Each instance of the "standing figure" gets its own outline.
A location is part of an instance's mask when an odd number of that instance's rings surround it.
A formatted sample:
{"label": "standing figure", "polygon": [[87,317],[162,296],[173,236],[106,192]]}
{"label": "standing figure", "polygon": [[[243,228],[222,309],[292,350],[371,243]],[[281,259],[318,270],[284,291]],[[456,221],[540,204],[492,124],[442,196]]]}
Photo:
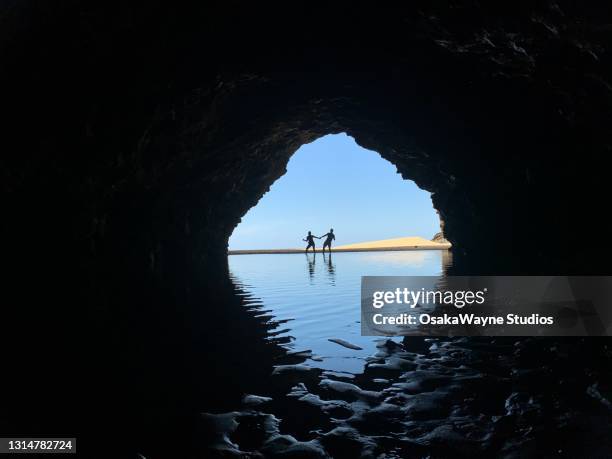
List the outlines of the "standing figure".
{"label": "standing figure", "polygon": [[315,237],[317,236],[312,235],[310,231],[308,231],[308,234],[305,239],[302,240],[308,242],[308,244],[305,250],[307,252],[309,248],[313,247],[312,248],[313,254],[315,251],[315,247],[314,238],[320,239],[320,237]]}
{"label": "standing figure", "polygon": [[318,238],[320,239],[324,237],[326,238],[326,239],[323,244],[323,252],[325,252],[325,250],[326,246],[331,254],[331,245],[333,240],[335,240],[335,236],[333,232],[333,227],[328,233]]}

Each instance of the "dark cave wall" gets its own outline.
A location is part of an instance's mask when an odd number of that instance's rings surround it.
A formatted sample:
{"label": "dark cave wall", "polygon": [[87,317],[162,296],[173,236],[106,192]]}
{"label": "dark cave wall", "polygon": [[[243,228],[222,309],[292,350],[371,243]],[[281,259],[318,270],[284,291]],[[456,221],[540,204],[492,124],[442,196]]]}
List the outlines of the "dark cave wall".
{"label": "dark cave wall", "polygon": [[[606,11],[567,2],[497,2],[488,6],[465,2],[424,2],[375,8],[365,3],[245,5],[241,3],[127,4],[117,8],[98,2],[6,2],[0,15],[3,70],[0,83],[6,117],[2,163],[4,258],[10,270],[5,289],[7,304],[2,336],[23,376],[6,382],[18,393],[30,390],[40,395],[31,406],[57,408],[62,398],[44,395],[84,393],[62,409],[79,411],[90,390],[100,394],[94,405],[104,413],[129,401],[137,406],[124,422],[146,418],[162,400],[159,412],[189,410],[202,377],[191,363],[212,353],[201,346],[211,326],[206,313],[229,303],[226,241],[241,217],[284,172],[289,156],[301,145],[328,133],[347,132],[362,146],[379,152],[405,176],[429,192],[445,224],[445,236],[454,244],[454,272],[473,274],[606,274],[609,248],[585,244],[596,223],[598,234],[610,234],[610,221],[601,217],[607,206],[612,87],[609,82],[611,29]],[[41,387],[27,360],[34,355],[52,375],[57,355],[78,363]],[[142,381],[155,381],[154,387],[144,391]],[[20,422],[30,423],[26,409]],[[186,381],[178,390],[176,380]]]}
{"label": "dark cave wall", "polygon": [[[132,239],[147,247],[140,256],[158,272],[171,254],[154,254],[171,241],[186,248],[190,260],[222,255],[224,242],[239,219],[282,172],[287,158],[299,145],[327,133],[344,131],[396,164],[403,175],[431,192],[446,225],[447,237],[455,244],[457,269],[518,271],[576,268],[575,260],[590,256],[581,245],[583,220],[596,208],[603,178],[594,167],[609,151],[609,33],[604,15],[595,8],[577,10],[576,5],[552,3],[482,6],[461,3],[370,9],[365,5],[300,8],[301,16],[275,6],[234,8],[234,4],[176,7],[127,5],[120,9],[67,2],[59,5],[33,3],[8,7],[2,19],[9,26],[4,42],[6,91],[10,116],[7,133],[16,146],[8,156],[4,186],[19,213],[25,208],[33,211],[12,221],[36,217],[38,208],[54,209],[49,218],[72,228],[55,236],[80,240],[79,256],[90,264],[92,247],[116,245],[109,234],[133,234]],[[534,234],[534,228],[546,231],[546,246]],[[587,177],[590,190],[570,185]],[[571,253],[553,249],[562,240]],[[554,231],[555,223],[578,231]],[[493,247],[501,254],[493,259],[485,247]],[[53,218],[63,208],[69,217]],[[122,222],[130,212],[135,222]]]}

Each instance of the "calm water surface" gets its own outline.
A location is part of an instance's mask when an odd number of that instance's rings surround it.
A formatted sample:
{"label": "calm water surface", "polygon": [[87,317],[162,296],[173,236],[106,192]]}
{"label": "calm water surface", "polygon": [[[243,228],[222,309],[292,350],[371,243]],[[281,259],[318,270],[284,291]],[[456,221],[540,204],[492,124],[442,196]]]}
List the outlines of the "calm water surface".
{"label": "calm water surface", "polygon": [[[244,292],[247,305],[261,304],[263,309],[281,323],[275,331],[275,336],[291,338],[287,347],[291,351],[312,350],[314,359],[307,360],[308,365],[337,372],[357,374],[363,371],[365,359],[376,351],[376,343],[381,337],[365,337],[360,335],[360,291],[361,275],[413,275],[434,276],[442,275],[450,260],[450,254],[446,251],[420,251],[384,252],[319,254],[277,254],[229,255],[229,266],[232,279],[237,288]],[[339,338],[363,348],[363,350],[352,350],[331,342],[329,338]]]}

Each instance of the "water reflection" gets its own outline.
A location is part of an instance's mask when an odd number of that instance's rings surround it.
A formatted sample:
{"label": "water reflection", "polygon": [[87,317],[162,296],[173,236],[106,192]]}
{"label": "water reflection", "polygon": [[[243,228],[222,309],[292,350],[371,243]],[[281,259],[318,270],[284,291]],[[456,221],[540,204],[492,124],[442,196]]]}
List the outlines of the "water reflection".
{"label": "water reflection", "polygon": [[325,264],[326,264],[329,280],[331,285],[335,285],[335,267],[332,261],[332,253],[330,252],[326,255],[324,251],[323,254],[323,259]]}
{"label": "water reflection", "polygon": [[[445,251],[407,251],[397,252],[354,253],[267,255],[234,255],[229,257],[230,271],[235,284],[252,295],[253,301],[261,302],[267,314],[276,321],[284,324],[268,334],[291,351],[311,350],[318,360],[310,359],[307,364],[319,368],[341,372],[359,373],[363,372],[365,358],[377,351],[374,337],[361,336],[360,313],[361,276],[370,275],[387,276],[443,276],[450,261]],[[329,339],[341,339],[362,348],[362,350],[349,349],[329,341]],[[316,263],[318,255],[322,257],[323,262]],[[306,256],[306,267],[303,260]]]}
{"label": "water reflection", "polygon": [[409,266],[417,268],[422,267],[428,262],[430,255],[427,251],[390,251],[388,252],[373,252],[364,254],[364,261],[370,263],[375,262],[398,266]]}
{"label": "water reflection", "polygon": [[316,253],[317,252],[313,252],[311,257],[311,255],[307,253],[306,252],[306,257],[308,265],[308,271],[311,285],[313,283],[315,271]]}
{"label": "water reflection", "polygon": [[[575,394],[556,382],[577,381],[580,387],[603,387],[611,387],[606,373],[585,370],[609,365],[609,352],[602,346],[575,346],[565,340],[484,338],[426,340],[413,336],[402,340],[361,337],[358,329],[360,275],[427,275],[443,280],[451,260],[443,251],[400,254],[334,254],[317,265],[313,255],[304,272],[303,255],[233,256],[229,260],[233,281],[245,291],[238,291],[247,321],[241,320],[231,308],[219,310],[230,317],[228,335],[218,339],[221,348],[232,344],[242,361],[227,358],[227,350],[219,349],[219,361],[211,367],[220,372],[223,388],[214,392],[215,397],[234,395],[228,412],[203,415],[219,456],[244,454],[242,450],[265,451],[277,440],[293,437],[283,451],[311,452],[313,442],[328,450],[317,456],[344,457],[347,443],[356,457],[376,452],[378,457],[453,457],[459,450],[467,455],[499,456],[511,451],[532,457],[534,439],[521,431],[515,434],[502,427],[526,419],[530,431],[538,432],[546,449],[558,448],[558,432],[568,426],[567,412],[579,420],[597,415],[602,423],[593,423],[598,438],[606,438],[611,420],[601,417],[602,407],[577,407]],[[580,457],[590,430],[561,445],[573,457]],[[348,349],[327,340],[334,338],[365,348]],[[266,335],[269,341],[259,347],[249,339]],[[249,394],[236,409],[237,394]],[[276,428],[262,429],[268,425],[276,426],[282,420],[282,437]],[[530,388],[528,392],[516,392],[516,387]],[[217,440],[231,437],[232,443]],[[511,401],[513,410],[505,409]]]}

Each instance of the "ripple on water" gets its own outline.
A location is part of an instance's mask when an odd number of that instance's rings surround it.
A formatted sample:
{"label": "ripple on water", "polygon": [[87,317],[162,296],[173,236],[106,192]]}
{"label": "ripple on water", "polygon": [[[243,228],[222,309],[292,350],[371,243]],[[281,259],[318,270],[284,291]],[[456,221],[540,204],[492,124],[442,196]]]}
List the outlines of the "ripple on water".
{"label": "ripple on water", "polygon": [[[235,284],[249,291],[243,295],[245,307],[262,310],[259,319],[289,352],[279,357],[260,393],[247,394],[233,412],[203,415],[208,448],[206,457],[252,456],[321,458],[336,457],[539,457],[550,454],[579,458],[588,443],[600,457],[612,457],[612,395],[612,377],[601,369],[610,367],[612,357],[606,347],[579,341],[536,339],[457,338],[453,339],[409,337],[402,339],[376,339],[359,335],[359,276],[363,274],[428,275],[440,273],[439,259],[423,254],[416,264],[400,255],[361,258],[355,254],[334,254],[334,284],[321,264],[310,265],[299,255],[282,256],[283,262],[271,265],[257,256],[229,259]],[[354,345],[348,347],[337,344],[340,340]]]}

